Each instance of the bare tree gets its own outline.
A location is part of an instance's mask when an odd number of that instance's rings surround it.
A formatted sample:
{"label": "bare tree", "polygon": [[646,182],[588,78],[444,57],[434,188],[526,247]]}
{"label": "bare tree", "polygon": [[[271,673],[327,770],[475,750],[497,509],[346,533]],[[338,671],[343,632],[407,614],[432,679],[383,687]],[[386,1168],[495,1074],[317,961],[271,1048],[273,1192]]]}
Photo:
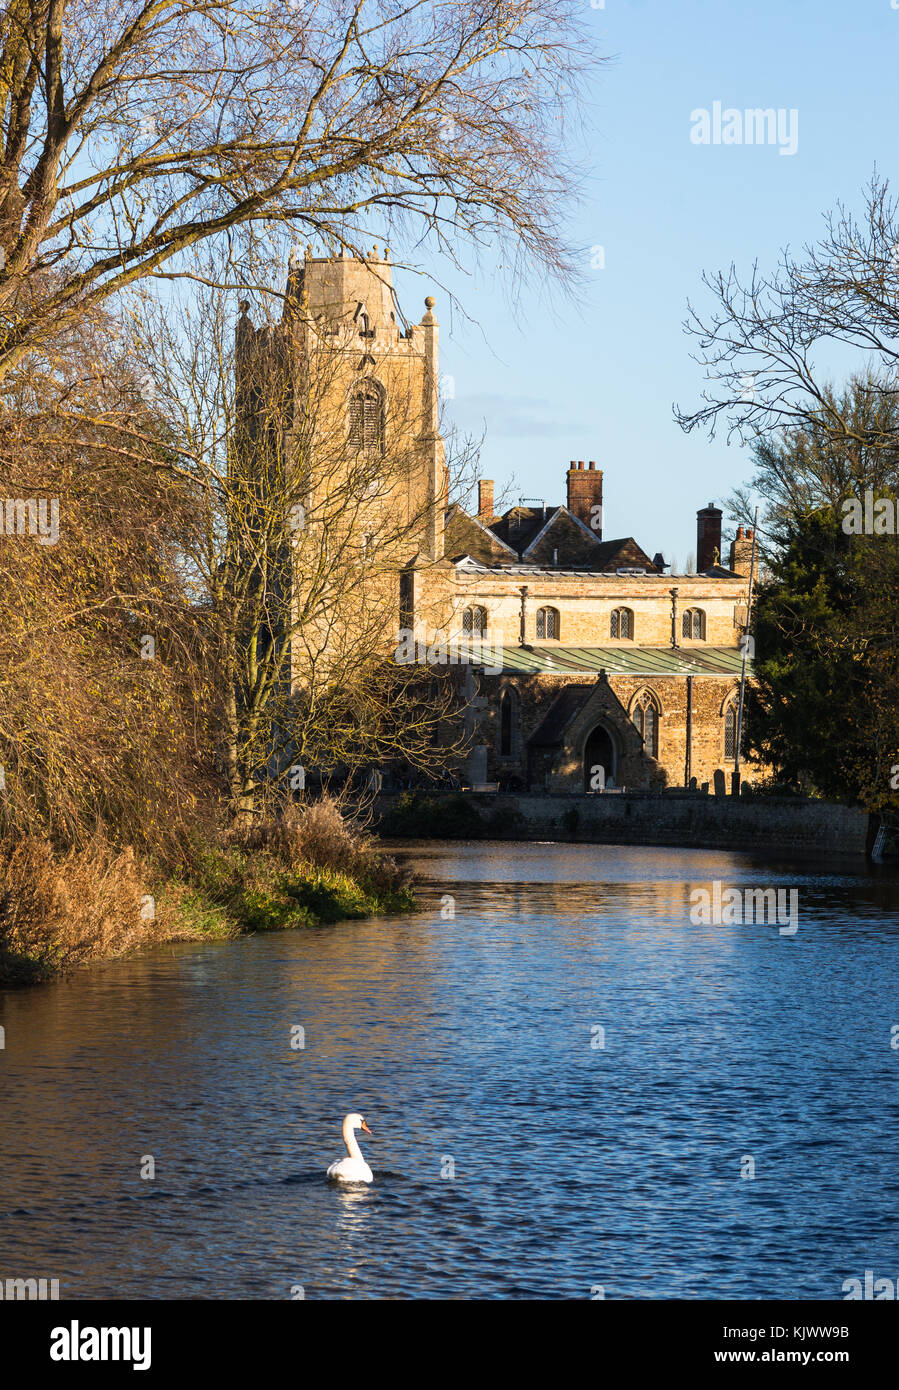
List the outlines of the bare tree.
{"label": "bare tree", "polygon": [[[728,271],[702,277],[717,305],[706,317],[691,307],[684,329],[700,343],[696,356],[709,382],[700,408],[689,413],[675,407],[676,420],[687,431],[705,427],[712,437],[723,422],[729,437],[744,443],[771,437],[798,425],[843,446],[855,446],[871,454],[879,450],[896,451],[893,403],[899,392],[899,210],[886,181],[875,177],[866,190],[863,216],[859,220],[841,204],[825,216],[825,234],[797,257],[786,249],[774,274],[766,277],[755,264],[746,283],[732,264]],[[846,393],[833,390],[831,374],[836,364],[855,368],[855,389]],[[859,410],[860,392],[868,399]]]}
{"label": "bare tree", "polygon": [[453,255],[458,241],[508,248],[513,262],[521,253],[556,271],[571,270],[562,233],[564,205],[573,183],[564,154],[563,112],[575,99],[587,59],[577,0],[253,0],[10,0],[0,18],[0,376],[82,310],[144,277],[184,275],[179,254],[211,237],[229,243],[241,227],[269,240],[288,226],[334,247],[359,251],[378,220],[383,231],[406,223]]}
{"label": "bare tree", "polygon": [[182,546],[195,527],[192,498],[182,482],[134,439],[146,420],[137,365],[106,315],[95,312],[6,378],[0,393],[0,602],[0,836],[48,835],[55,846],[84,849],[96,834],[172,861],[182,854],[190,834],[211,819],[216,796],[208,724],[210,694],[181,565]]}
{"label": "bare tree", "polygon": [[[399,571],[420,554],[432,500],[416,497],[409,478],[419,467],[416,403],[395,392],[383,427],[389,439],[412,441],[385,454],[360,450],[334,422],[334,396],[345,399],[340,352],[315,352],[298,364],[287,356],[296,325],[268,322],[255,327],[241,314],[235,349],[233,301],[211,289],[192,295],[189,316],[150,300],[132,317],[131,348],[154,382],[147,436],[134,435],[134,448],[155,448],[160,466],[188,487],[195,499],[196,527],[184,553],[197,597],[196,614],[205,634],[204,654],[217,693],[218,743],[224,763],[233,815],[253,814],[274,775],[285,792],[315,776],[322,779],[397,760],[432,776],[463,756],[464,738],[450,727],[458,690],[447,674],[396,663]],[[94,424],[122,430],[123,422],[109,418]]]}

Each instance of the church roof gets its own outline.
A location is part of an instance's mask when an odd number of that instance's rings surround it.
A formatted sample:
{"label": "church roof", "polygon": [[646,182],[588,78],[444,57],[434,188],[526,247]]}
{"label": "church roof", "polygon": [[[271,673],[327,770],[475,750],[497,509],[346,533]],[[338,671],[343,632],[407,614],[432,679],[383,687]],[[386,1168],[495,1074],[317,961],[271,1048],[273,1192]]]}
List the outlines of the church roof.
{"label": "church roof", "polygon": [[514,563],[518,557],[518,553],[475,517],[470,516],[458,504],[454,504],[446,511],[444,548],[446,556],[467,556],[479,562],[486,567]]}
{"label": "church roof", "polygon": [[595,573],[623,568],[642,569],[652,575],[659,573],[653,562],[632,537],[601,540],[565,506],[541,508],[515,507],[487,526],[454,503],[446,512],[445,555],[452,557],[468,557],[487,568],[537,573]]}
{"label": "church roof", "polygon": [[[735,647],[670,648],[634,647],[564,647],[554,646],[504,647],[502,651],[503,671],[524,674],[576,674],[580,672],[598,675],[603,669],[610,675],[678,676],[696,675],[738,676],[742,668],[742,653]],[[751,671],[751,662],[747,661],[747,672]]]}
{"label": "church roof", "polygon": [[715,564],[710,567],[698,573],[699,577],[718,578],[738,578],[742,577],[738,573],[719,564]]}

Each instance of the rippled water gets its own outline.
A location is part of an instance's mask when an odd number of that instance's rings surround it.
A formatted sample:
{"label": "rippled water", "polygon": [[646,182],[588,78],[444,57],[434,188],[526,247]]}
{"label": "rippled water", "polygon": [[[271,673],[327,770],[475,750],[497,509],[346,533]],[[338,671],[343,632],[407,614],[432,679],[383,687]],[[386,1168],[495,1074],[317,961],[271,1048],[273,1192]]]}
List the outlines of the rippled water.
{"label": "rippled water", "polygon": [[[424,913],[202,946],[172,946],[91,968],[41,990],[0,993],[2,1112],[0,1143],[0,1277],[58,1277],[63,1296],[257,1298],[320,1297],[587,1297],[600,1284],[608,1297],[840,1298],[844,1278],[899,1275],[896,1208],[899,1195],[899,1054],[889,1043],[899,1015],[899,874],[778,864],[720,852],[595,846],[479,844],[413,847],[429,908]],[[691,926],[689,890],[715,879],[734,885],[798,887],[800,920],[794,937],[767,926]],[[340,1119],[359,1108],[376,1135],[364,1145],[376,1179],[370,1188],[339,1189],[323,1180],[326,1165],[341,1154]],[[455,896],[455,917],[441,917],[441,895]],[[291,1049],[292,1025],[305,1028],[305,1048]],[[139,1176],[145,1155],[155,1158],[155,1179]]]}

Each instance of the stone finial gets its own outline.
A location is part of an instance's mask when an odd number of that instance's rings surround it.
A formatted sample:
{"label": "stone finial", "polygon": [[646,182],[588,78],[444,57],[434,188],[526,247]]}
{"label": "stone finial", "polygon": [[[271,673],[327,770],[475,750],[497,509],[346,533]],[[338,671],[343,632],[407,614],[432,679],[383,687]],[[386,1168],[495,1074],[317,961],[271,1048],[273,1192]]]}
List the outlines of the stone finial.
{"label": "stone finial", "polygon": [[247,317],[250,309],[250,302],[245,299],[239,300],[239,309],[242,317]]}
{"label": "stone finial", "polygon": [[426,309],[429,313],[432,312],[435,306],[436,302],[435,298],[431,296],[427,296],[425,299],[425,305]]}

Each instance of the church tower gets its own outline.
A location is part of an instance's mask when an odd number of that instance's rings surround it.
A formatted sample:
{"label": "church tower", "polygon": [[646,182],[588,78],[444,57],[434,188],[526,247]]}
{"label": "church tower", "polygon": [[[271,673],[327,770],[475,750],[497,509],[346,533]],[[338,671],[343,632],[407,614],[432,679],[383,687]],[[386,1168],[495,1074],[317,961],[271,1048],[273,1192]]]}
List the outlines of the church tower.
{"label": "church tower", "polygon": [[[445,450],[438,423],[438,326],[430,297],[421,322],[404,326],[395,293],[388,250],[379,256],[376,247],[366,259],[291,255],[283,326],[293,388],[294,451],[302,453],[297,424],[315,418],[306,447],[321,456],[330,450],[335,468],[319,468],[319,479],[340,471],[337,459],[342,455],[345,468],[367,468],[374,478],[370,523],[373,530],[388,513],[393,532],[408,528],[405,560],[418,556],[432,562],[442,558],[447,485]],[[289,431],[286,442],[289,457],[292,437]]]}

